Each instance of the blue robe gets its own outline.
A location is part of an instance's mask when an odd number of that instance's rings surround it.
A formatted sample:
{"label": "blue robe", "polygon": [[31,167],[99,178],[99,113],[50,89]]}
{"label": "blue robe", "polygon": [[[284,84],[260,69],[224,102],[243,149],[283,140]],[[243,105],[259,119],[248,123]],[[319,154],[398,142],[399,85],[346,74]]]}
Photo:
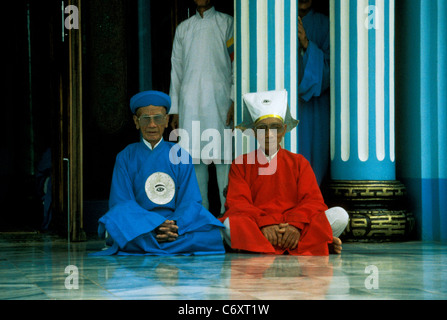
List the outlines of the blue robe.
{"label": "blue robe", "polygon": [[[93,255],[127,254],[136,255],[142,254],[149,255],[192,255],[221,254],[225,253],[220,229],[225,227],[211,213],[202,206],[200,193],[191,159],[188,154],[185,162],[185,156],[186,152],[175,145],[171,156],[175,161],[170,161],[170,151],[175,144],[163,141],[151,151],[143,142],[131,144],[118,154],[113,174],[109,203],[109,210],[99,221],[99,234],[103,237],[106,230],[113,240],[113,247]],[[175,220],[177,225],[179,237],[173,242],[157,243],[155,229],[167,220]],[[155,176],[164,176],[163,183],[156,186],[148,185],[151,180]],[[178,161],[180,150],[182,150],[183,162]],[[159,197],[157,192],[163,195]]]}
{"label": "blue robe", "polygon": [[299,153],[303,155],[311,164],[316,176],[319,185],[327,174],[329,166],[330,140],[330,96],[329,92],[330,80],[330,42],[329,21],[328,17],[312,10],[302,19],[303,24],[309,43],[307,50],[302,54],[303,50],[300,50],[299,59],[299,109],[298,118],[300,122],[298,129],[299,135]]}

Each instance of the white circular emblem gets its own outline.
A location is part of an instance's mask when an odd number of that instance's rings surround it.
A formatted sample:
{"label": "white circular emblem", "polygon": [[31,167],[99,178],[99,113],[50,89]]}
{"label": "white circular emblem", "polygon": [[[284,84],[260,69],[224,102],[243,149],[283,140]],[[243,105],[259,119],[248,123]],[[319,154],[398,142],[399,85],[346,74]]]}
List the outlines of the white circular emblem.
{"label": "white circular emblem", "polygon": [[152,202],[159,205],[163,205],[169,203],[173,198],[175,194],[175,183],[171,177],[167,174],[162,172],[156,172],[151,175],[147,180],[145,186],[145,190],[148,197]]}

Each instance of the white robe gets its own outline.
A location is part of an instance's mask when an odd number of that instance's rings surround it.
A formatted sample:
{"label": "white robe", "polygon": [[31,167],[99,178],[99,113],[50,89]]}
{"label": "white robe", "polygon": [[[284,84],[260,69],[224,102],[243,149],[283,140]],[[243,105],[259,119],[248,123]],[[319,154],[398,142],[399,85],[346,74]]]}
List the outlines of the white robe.
{"label": "white robe", "polygon": [[[170,95],[172,102],[170,114],[179,114],[179,128],[184,129],[188,139],[184,138],[180,129],[180,145],[189,152],[196,164],[198,159],[218,161],[220,160],[231,161],[232,155],[231,134],[231,130],[226,130],[228,139],[224,139],[224,129],[230,129],[226,125],[227,113],[234,97],[233,92],[233,67],[227,44],[233,37],[233,18],[226,14],[217,12],[214,7],[204,12],[203,19],[198,12],[193,16],[180,24],[177,28],[173,45]],[[220,133],[220,141],[215,141],[216,132]],[[206,129],[214,129],[203,134]]]}

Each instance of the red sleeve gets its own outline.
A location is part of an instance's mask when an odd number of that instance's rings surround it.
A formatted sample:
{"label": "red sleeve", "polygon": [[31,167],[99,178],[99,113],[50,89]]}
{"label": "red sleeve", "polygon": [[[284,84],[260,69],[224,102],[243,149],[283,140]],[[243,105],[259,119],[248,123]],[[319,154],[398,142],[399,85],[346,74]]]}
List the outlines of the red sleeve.
{"label": "red sleeve", "polygon": [[323,214],[328,209],[325,203],[313,171],[308,161],[304,157],[300,157],[298,163],[298,171],[299,173],[297,181],[297,190],[298,204],[293,208],[289,210],[285,213],[285,222],[298,228],[303,230],[304,225],[310,223],[314,215],[319,214]]}
{"label": "red sleeve", "polygon": [[226,212],[222,220],[235,215],[242,215],[251,217],[255,221],[259,228],[269,225],[278,224],[276,219],[259,208],[254,206],[250,187],[245,178],[245,174],[246,166],[243,164],[238,164],[232,163],[229,175],[229,179],[227,195],[225,207],[226,207]]}

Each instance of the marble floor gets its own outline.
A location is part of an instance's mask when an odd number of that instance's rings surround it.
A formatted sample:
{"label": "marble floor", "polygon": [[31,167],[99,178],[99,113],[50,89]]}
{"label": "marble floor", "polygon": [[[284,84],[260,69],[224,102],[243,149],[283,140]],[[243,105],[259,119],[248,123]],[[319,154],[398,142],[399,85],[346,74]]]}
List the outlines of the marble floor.
{"label": "marble floor", "polygon": [[0,233],[0,300],[46,300],[50,299],[61,300],[83,299],[88,300],[132,299],[147,300],[295,300],[307,299],[328,300],[415,300],[447,300],[447,244],[419,242],[389,243],[344,243],[342,254],[325,257],[303,257],[244,254],[230,254],[199,257],[189,256],[160,257],[130,256],[90,257],[88,253],[100,250],[104,242],[95,240],[67,245],[67,241],[50,235],[30,234],[10,234]]}

